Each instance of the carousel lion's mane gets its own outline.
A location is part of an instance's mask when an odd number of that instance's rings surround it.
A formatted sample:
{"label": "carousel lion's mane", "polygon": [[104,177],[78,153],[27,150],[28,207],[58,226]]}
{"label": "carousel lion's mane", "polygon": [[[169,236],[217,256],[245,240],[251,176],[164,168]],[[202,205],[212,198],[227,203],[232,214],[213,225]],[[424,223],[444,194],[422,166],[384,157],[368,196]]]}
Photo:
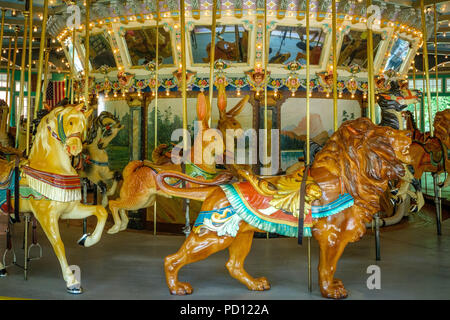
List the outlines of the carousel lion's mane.
{"label": "carousel lion's mane", "polygon": [[332,136],[321,151],[317,154],[312,168],[324,168],[332,175],[339,178],[342,184],[355,200],[355,206],[359,207],[364,214],[362,218],[366,221],[371,221],[373,215],[380,210],[380,196],[386,189],[389,180],[396,179],[404,175],[404,167],[401,161],[397,159],[392,143],[392,136],[387,135],[387,131],[398,131],[386,127],[376,126],[368,118],[361,118],[354,120],[346,121],[341,126]]}

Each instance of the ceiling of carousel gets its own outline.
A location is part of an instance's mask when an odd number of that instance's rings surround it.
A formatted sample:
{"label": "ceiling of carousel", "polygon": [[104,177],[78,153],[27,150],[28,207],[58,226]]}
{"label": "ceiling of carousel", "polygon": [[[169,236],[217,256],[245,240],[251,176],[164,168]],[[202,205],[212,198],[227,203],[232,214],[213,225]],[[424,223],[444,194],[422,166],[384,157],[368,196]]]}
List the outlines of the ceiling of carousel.
{"label": "ceiling of carousel", "polygon": [[[98,71],[105,64],[112,69],[144,70],[144,65],[154,58],[154,41],[156,32],[145,26],[154,25],[151,14],[156,11],[154,0],[92,0],[90,16],[92,31],[90,41],[93,52],[90,61],[93,72]],[[216,57],[231,61],[232,65],[246,69],[256,66],[258,53],[261,49],[256,37],[252,38],[252,19],[244,13],[253,11],[257,14],[264,6],[264,0],[220,0],[218,6],[219,10],[216,38],[223,43],[223,55],[216,53]],[[303,17],[306,0],[266,0],[270,32],[269,39],[269,64],[285,63],[304,58],[304,28],[300,25]],[[354,28],[366,15],[366,0],[343,0],[337,2],[338,22],[350,26],[345,32],[339,53],[338,66],[347,67],[356,62],[363,70],[366,65],[366,50],[365,33]],[[189,67],[206,74],[209,60],[208,48],[211,36],[211,16],[206,13],[212,8],[212,0],[186,0],[187,12]],[[72,13],[66,9],[75,2],[56,0],[49,0],[49,18],[47,24],[47,43],[51,50],[49,62],[52,71],[69,72],[71,66],[68,60],[72,51],[71,35],[67,27],[67,20]],[[435,67],[434,26],[432,4],[437,3],[437,48],[439,72],[450,72],[450,63],[446,64],[450,50],[450,1],[438,1],[424,0],[425,6],[429,6],[426,16],[428,35],[427,45],[431,70]],[[159,53],[162,66],[176,68],[179,52],[177,26],[179,4],[177,0],[167,0],[159,3],[162,18],[159,33]],[[380,8],[380,20],[390,26],[404,25],[413,32],[422,32],[419,0],[403,0],[377,1],[372,3]],[[24,29],[24,16],[25,2],[17,0],[0,0],[0,8],[5,9],[5,24],[2,48],[2,65],[6,65],[9,45],[14,50],[14,37],[17,36],[17,66],[20,60]],[[327,37],[330,26],[328,22],[331,12],[331,0],[311,0],[310,12],[315,14],[311,29],[311,64],[321,64],[326,47],[331,45]],[[379,67],[396,66],[394,59],[390,59],[392,47],[401,50],[403,43],[395,43],[382,47],[387,33],[390,43],[397,38],[395,32],[383,31],[384,26],[380,24],[380,33],[374,33],[374,49],[386,54],[387,59],[380,59]],[[38,60],[44,0],[33,0],[33,64]],[[84,37],[81,29],[75,46],[77,71],[82,69]],[[414,59],[417,70],[422,71],[422,47],[416,46]],[[345,49],[349,50],[350,45],[345,46],[346,41],[357,42],[356,50],[345,55]],[[81,10],[81,24],[84,23],[85,6],[82,1],[75,1]],[[145,39],[149,40],[146,53],[142,54],[140,47]],[[414,48],[414,38],[409,38],[405,48]],[[220,49],[216,41],[216,52]],[[356,16],[361,20],[354,22]],[[110,28],[107,33],[106,24]]]}

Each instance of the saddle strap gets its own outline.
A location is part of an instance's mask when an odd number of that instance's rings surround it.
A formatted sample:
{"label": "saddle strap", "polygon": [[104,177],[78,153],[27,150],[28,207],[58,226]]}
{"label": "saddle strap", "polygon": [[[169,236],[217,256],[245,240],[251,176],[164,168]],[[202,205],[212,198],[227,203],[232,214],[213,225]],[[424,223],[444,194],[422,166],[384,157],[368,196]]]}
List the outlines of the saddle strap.
{"label": "saddle strap", "polygon": [[309,171],[310,164],[309,166],[309,164],[305,166],[305,167],[300,188],[299,200],[299,204],[298,225],[298,244],[301,245],[302,243],[303,234],[304,216],[305,197],[306,189],[306,182]]}

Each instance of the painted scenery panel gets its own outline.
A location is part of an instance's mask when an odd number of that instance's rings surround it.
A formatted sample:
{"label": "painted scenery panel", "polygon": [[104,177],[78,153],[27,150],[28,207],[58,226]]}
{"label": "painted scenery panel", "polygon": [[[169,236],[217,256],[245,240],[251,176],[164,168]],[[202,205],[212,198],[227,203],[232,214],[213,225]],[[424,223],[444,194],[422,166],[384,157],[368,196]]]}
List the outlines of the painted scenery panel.
{"label": "painted scenery panel", "polygon": [[107,100],[103,102],[101,97],[99,98],[98,113],[99,115],[102,111],[106,111],[110,112],[118,118],[124,127],[112,141],[106,149],[108,154],[111,169],[115,171],[116,170],[122,172],[123,168],[127,165],[130,160],[130,135],[132,128],[132,124],[130,110],[125,100]]}
{"label": "painted scenery panel", "polygon": [[[171,141],[171,136],[174,130],[183,128],[182,115],[182,102],[180,98],[158,98],[158,117],[157,130],[158,144],[165,144],[169,145],[172,143],[178,143],[178,141]],[[154,145],[155,111],[155,100],[152,100],[149,106],[148,123],[148,141],[149,145],[148,150],[148,156],[151,160],[151,154],[155,147]],[[196,99],[188,98],[187,100],[188,114],[188,130],[191,130],[195,118]]]}
{"label": "painted scenery panel", "polygon": [[[361,68],[366,69],[367,67],[367,43],[368,31],[361,31],[351,30],[344,36],[343,40],[340,53],[338,57],[337,65],[340,67],[348,67],[354,64],[358,64]],[[379,47],[381,42],[381,35],[377,33],[373,33],[373,55],[375,59]]]}
{"label": "painted scenery panel", "polygon": [[[249,32],[241,25],[221,25],[216,27],[215,54],[215,60],[220,59],[240,63],[248,63],[248,42]],[[210,59],[211,33],[211,26],[195,26],[193,30],[190,32],[192,53],[192,59],[194,64],[203,63],[209,63]]]}
{"label": "painted scenery panel", "polygon": [[[289,98],[281,107],[281,166],[284,171],[290,166],[298,161],[299,157],[303,156],[303,150],[306,139],[306,99],[294,98]],[[310,128],[310,134],[311,140],[321,145],[323,145],[333,133],[333,118],[332,113],[333,103],[331,99],[311,99]],[[361,116],[361,110],[359,102],[355,100],[348,100],[338,99],[338,113],[340,117],[338,120],[338,125],[345,121],[355,119]]]}
{"label": "painted scenery panel", "polygon": [[[89,40],[89,59],[91,66],[93,70],[99,69],[101,66],[105,65],[111,68],[116,68],[116,63],[110,44],[108,40],[103,33],[94,35],[90,35]],[[85,43],[85,38],[81,38],[82,45],[86,48]]]}
{"label": "painted scenery panel", "polygon": [[[183,128],[182,117],[182,102],[180,98],[158,98],[158,145],[163,143],[169,145],[172,143],[178,143],[178,141],[171,141],[171,136],[174,130]],[[157,210],[156,219],[157,223],[174,224],[185,224],[185,214],[183,211],[183,200],[180,198],[166,198],[161,196],[157,196],[156,201]],[[148,109],[148,141],[149,145],[148,150],[148,159],[152,159],[152,152],[154,149],[154,134],[155,112],[155,100],[152,100]],[[196,119],[196,99],[192,98],[187,98],[188,118],[188,128],[192,134],[193,121]],[[197,201],[190,201],[190,222],[194,221],[200,211],[201,203]],[[147,221],[154,221],[154,211],[153,206],[147,209]]]}
{"label": "painted scenery panel", "polygon": [[[156,59],[156,27],[149,28],[130,30],[125,30],[124,37],[131,61],[131,66],[142,66],[151,61]],[[163,28],[159,28],[158,36],[159,58],[163,65],[174,65],[170,33]]]}
{"label": "painted scenery panel", "polygon": [[[277,26],[270,34],[269,63],[277,64],[281,64],[297,60],[306,65],[306,27],[281,26]],[[326,33],[320,28],[310,28],[310,64],[315,66],[319,64],[323,46],[325,41]]]}

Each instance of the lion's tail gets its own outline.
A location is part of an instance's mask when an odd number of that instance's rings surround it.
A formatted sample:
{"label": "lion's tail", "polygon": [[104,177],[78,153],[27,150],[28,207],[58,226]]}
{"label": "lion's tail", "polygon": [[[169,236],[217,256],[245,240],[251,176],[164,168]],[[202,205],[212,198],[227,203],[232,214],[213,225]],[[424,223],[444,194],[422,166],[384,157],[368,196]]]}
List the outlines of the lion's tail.
{"label": "lion's tail", "polygon": [[[205,180],[194,178],[182,173],[175,171],[170,170],[166,171],[163,171],[156,176],[156,182],[158,187],[164,192],[172,196],[186,198],[194,200],[204,201],[209,194],[214,190],[216,186],[227,183],[231,180],[233,176],[228,173],[218,175],[215,179],[211,180]],[[174,187],[166,183],[164,179],[168,177],[175,178],[204,186],[196,187],[180,188]]]}

